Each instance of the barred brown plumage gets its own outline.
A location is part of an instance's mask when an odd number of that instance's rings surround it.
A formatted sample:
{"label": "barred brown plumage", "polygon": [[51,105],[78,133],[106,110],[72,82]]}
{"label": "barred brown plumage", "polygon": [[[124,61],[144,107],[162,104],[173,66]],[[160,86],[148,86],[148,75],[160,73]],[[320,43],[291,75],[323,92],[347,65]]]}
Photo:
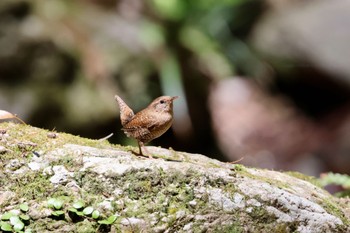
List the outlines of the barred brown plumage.
{"label": "barred brown plumage", "polygon": [[147,143],[154,139],[159,137],[167,131],[171,127],[173,120],[173,101],[179,97],[177,96],[172,97],[170,96],[162,96],[157,98],[148,106],[146,108],[135,114],[131,108],[117,95],[115,97],[120,109],[120,115],[121,123],[123,127],[122,129],[127,136],[134,138],[138,141],[139,150],[139,154],[143,155],[141,147],[142,148],[146,142]]}

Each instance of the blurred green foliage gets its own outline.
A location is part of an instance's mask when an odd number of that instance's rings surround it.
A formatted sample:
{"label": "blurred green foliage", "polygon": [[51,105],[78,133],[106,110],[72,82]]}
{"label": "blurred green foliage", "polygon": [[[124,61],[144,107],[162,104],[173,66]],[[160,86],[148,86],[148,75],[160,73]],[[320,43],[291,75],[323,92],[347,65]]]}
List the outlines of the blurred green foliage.
{"label": "blurred green foliage", "polygon": [[[106,135],[106,129],[115,122],[117,108],[111,97],[116,93],[121,94],[136,111],[142,108],[154,98],[162,94],[182,96],[176,106],[177,121],[183,129],[178,129],[179,144],[186,150],[199,152],[216,151],[209,121],[209,115],[206,105],[197,105],[206,101],[210,83],[238,74],[247,75],[257,72],[259,63],[247,42],[247,38],[255,20],[260,16],[262,3],[256,0],[194,1],[185,0],[111,1],[67,1],[55,0],[49,1],[7,0],[0,3],[0,22],[1,26],[0,51],[0,66],[1,86],[6,110],[19,114],[28,123],[43,127],[52,128],[91,137],[101,137]],[[127,139],[118,131],[117,142]]]}
{"label": "blurred green foliage", "polygon": [[324,187],[328,186],[329,185],[336,185],[341,187],[342,189],[342,191],[337,192],[333,195],[335,195],[339,197],[350,197],[350,177],[349,175],[336,173],[328,172],[330,173],[321,174],[321,176],[319,180],[321,185]]}
{"label": "blurred green foliage", "polygon": [[[327,113],[348,100],[348,89],[332,84],[334,80],[319,68],[303,64],[305,56],[301,53],[302,59],[295,61],[265,57],[253,48],[254,31],[262,21],[263,15],[267,15],[274,10],[274,4],[288,8],[290,1],[284,1],[279,5],[278,1],[242,0],[199,0],[195,1],[185,0],[92,0],[88,1],[52,0],[48,1],[32,0],[1,0],[0,6],[0,102],[2,109],[18,115],[28,124],[93,138],[101,138],[113,132],[112,142],[124,144],[136,143],[124,136],[120,130],[119,115],[113,96],[118,93],[137,112],[157,97],[164,94],[181,96],[175,103],[175,119],[173,129],[154,142],[157,145],[187,151],[214,155],[220,159],[226,159],[220,152],[211,122],[209,111],[207,101],[214,85],[225,79],[241,77],[255,80],[268,92],[279,92],[289,97],[307,114],[314,113],[313,117],[317,118],[319,113]],[[283,39],[283,35],[276,34]],[[299,38],[295,39],[299,45]]]}

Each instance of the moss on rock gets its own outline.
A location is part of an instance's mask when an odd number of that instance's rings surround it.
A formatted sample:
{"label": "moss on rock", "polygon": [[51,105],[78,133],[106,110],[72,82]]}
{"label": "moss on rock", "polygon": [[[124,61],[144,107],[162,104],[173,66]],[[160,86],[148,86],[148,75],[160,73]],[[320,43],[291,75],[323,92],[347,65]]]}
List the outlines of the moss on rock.
{"label": "moss on rock", "polygon": [[[286,173],[250,168],[238,164],[234,165],[220,162],[201,155],[178,152],[157,147],[147,147],[156,159],[145,159],[137,157],[128,151],[130,147],[126,148],[103,141],[86,139],[67,134],[47,131],[29,126],[2,122],[0,140],[2,149],[0,173],[0,215],[12,210],[18,211],[18,204],[28,202],[30,219],[25,228],[39,232],[51,231],[56,232],[162,232],[166,231],[187,232],[300,232],[319,231],[345,232],[350,230],[349,222],[347,213],[337,200],[315,184],[312,178],[295,173]],[[95,219],[81,210],[76,210],[79,214],[78,218],[72,217],[73,205],[78,199],[100,213],[99,219]],[[48,206],[48,198],[60,198],[64,205],[58,209]],[[61,217],[54,217],[54,211],[62,211]],[[108,221],[109,216],[117,221]]]}

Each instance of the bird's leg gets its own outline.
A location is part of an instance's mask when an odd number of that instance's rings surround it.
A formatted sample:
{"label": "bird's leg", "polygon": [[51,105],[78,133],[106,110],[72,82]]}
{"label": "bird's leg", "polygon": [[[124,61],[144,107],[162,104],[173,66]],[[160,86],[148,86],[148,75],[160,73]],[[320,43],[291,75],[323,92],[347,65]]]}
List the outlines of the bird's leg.
{"label": "bird's leg", "polygon": [[[138,141],[140,155],[142,156],[147,156],[148,153],[148,158],[153,159],[152,155],[151,154],[146,148],[144,145],[144,143],[140,141]],[[145,152],[146,152],[146,155],[143,154],[142,151],[142,147],[143,147]]]}
{"label": "bird's leg", "polygon": [[137,141],[138,143],[139,151],[139,155],[144,156],[142,152],[142,148],[144,145],[141,141]]}
{"label": "bird's leg", "polygon": [[[151,158],[151,159],[153,158],[149,152],[144,146],[144,143],[140,141],[136,141],[138,142],[139,152],[139,153],[132,151],[132,153],[138,156]],[[142,147],[146,153],[146,155],[142,153]]]}

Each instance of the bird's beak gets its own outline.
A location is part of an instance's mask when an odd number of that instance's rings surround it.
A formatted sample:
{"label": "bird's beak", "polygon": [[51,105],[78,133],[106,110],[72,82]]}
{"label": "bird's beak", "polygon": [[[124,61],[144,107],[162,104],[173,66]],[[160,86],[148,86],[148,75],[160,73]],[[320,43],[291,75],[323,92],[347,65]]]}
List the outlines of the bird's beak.
{"label": "bird's beak", "polygon": [[174,100],[178,98],[180,97],[178,96],[174,96],[173,95],[172,100]]}

